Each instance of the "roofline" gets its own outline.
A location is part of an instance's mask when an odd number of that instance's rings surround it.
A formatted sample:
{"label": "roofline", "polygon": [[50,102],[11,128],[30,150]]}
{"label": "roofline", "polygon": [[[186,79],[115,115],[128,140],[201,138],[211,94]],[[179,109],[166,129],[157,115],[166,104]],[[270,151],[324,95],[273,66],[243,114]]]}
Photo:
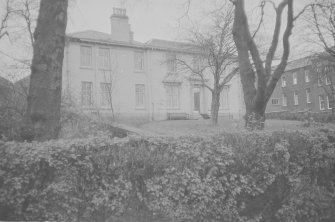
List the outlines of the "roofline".
{"label": "roofline", "polygon": [[66,36],[66,37],[68,41],[77,42],[82,42],[98,44],[107,45],[118,46],[122,47],[135,48],[139,48],[145,50],[153,50],[166,51],[183,53],[192,54],[199,54],[195,50],[181,49],[176,48],[162,47],[150,45],[146,43],[142,45],[140,44],[136,44],[129,42],[125,42],[117,41],[113,42],[101,40],[96,40],[85,38],[81,38],[69,36]]}

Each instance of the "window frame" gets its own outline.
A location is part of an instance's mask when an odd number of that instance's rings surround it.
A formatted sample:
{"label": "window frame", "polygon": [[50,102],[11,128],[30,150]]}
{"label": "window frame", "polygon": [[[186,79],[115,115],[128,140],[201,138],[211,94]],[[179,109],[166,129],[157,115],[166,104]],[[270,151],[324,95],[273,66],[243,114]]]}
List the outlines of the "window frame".
{"label": "window frame", "polygon": [[[230,86],[226,85],[228,86],[224,86],[223,89],[220,94],[220,108],[226,110],[228,110],[230,106],[229,100],[229,96]],[[224,102],[225,104],[227,106],[224,106]]]}
{"label": "window frame", "polygon": [[292,83],[293,85],[297,85],[298,83],[298,79],[297,72],[293,72],[292,76],[293,78],[293,82]]}
{"label": "window frame", "polygon": [[282,106],[285,106],[286,108],[287,104],[287,97],[284,93],[282,96]]}
{"label": "window frame", "polygon": [[[146,99],[145,92],[146,92],[145,88],[145,84],[135,84],[135,108],[138,109],[145,109],[146,107]],[[140,104],[139,102],[141,99],[142,103]]]}
{"label": "window frame", "polygon": [[282,84],[281,85],[282,87],[286,87],[286,77],[284,76],[281,77]]}
{"label": "window frame", "polygon": [[[89,108],[93,106],[93,82],[87,81],[81,81],[81,106],[85,108]],[[90,85],[89,96],[90,97],[88,97],[88,93],[85,91],[89,91],[88,90],[86,90],[86,86],[84,90],[84,84],[86,84]],[[90,98],[89,99],[87,104],[84,104],[84,100],[85,102],[87,98]]]}
{"label": "window frame", "polygon": [[[111,59],[111,55],[110,48],[99,47],[98,50],[98,65],[100,69],[108,70],[110,69]],[[104,61],[102,61],[102,57],[104,57],[104,55],[101,55],[102,50],[107,50],[108,54],[107,54],[108,56],[106,61],[108,61],[108,63],[106,67],[104,63],[103,65],[101,64],[106,62]]]}
{"label": "window frame", "polygon": [[[326,109],[326,105],[325,96],[323,95],[319,95],[319,107],[320,111],[322,111]],[[321,96],[323,98],[321,101]],[[323,109],[322,107],[323,104]]]}
{"label": "window frame", "polygon": [[307,104],[311,104],[312,103],[311,98],[311,93],[312,93],[310,88],[306,88],[305,90],[306,94],[306,102]]}
{"label": "window frame", "polygon": [[299,94],[297,90],[295,90],[294,93],[294,105],[299,105]]}
{"label": "window frame", "polygon": [[[80,45],[80,67],[83,68],[92,68],[93,66],[93,47],[89,45]],[[90,63],[89,65],[85,64],[83,64],[83,53],[82,49],[84,49],[84,48],[88,49],[89,47],[90,51]]]}
{"label": "window frame", "polygon": [[330,107],[329,97],[327,94],[326,99],[327,109],[330,109],[331,111],[332,107]]}
{"label": "window frame", "polygon": [[[105,89],[105,88],[101,86],[105,85],[109,86],[110,90],[112,90],[112,83],[108,82],[100,82],[100,103],[101,107],[105,107],[103,108],[110,107],[111,109],[111,105],[110,101],[111,103],[112,97],[111,99],[112,95],[109,94],[110,92],[106,90]],[[104,104],[104,100],[103,96],[104,97],[107,92],[108,94],[108,98],[106,99],[110,100],[106,102],[109,102],[109,104]]]}
{"label": "window frame", "polygon": [[331,83],[330,76],[327,74],[325,74],[325,85],[331,85]]}
{"label": "window frame", "polygon": [[[166,90],[166,105],[167,109],[172,110],[179,110],[180,108],[180,84],[168,84],[165,86]],[[171,95],[169,95],[169,90],[170,88]],[[171,105],[170,102],[170,97],[171,99]],[[173,104],[177,104],[176,106]],[[176,99],[176,101],[173,100]]]}
{"label": "window frame", "polygon": [[[173,74],[177,73],[177,54],[175,53],[167,53],[167,57],[166,55],[167,61],[167,69],[168,73],[172,73]],[[173,67],[173,68],[171,71],[170,68]]]}
{"label": "window frame", "polygon": [[[135,72],[143,72],[145,69],[145,63],[144,52],[142,51],[134,51],[134,68]],[[140,55],[140,61],[141,67],[137,67],[137,61],[138,57],[136,56]]]}
{"label": "window frame", "polygon": [[305,83],[309,83],[310,81],[310,77],[309,76],[310,70],[309,69],[305,69],[304,74],[305,79]]}
{"label": "window frame", "polygon": [[[271,104],[275,106],[279,106],[280,104],[280,99],[278,98],[271,98]],[[273,102],[276,101],[276,103]]]}

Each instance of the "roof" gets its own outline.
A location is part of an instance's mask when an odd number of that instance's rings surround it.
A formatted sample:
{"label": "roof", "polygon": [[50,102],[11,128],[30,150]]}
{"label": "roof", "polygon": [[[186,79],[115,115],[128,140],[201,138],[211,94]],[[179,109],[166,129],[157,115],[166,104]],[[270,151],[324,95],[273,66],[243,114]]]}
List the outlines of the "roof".
{"label": "roof", "polygon": [[92,30],[85,30],[87,31],[83,31],[72,33],[67,34],[67,37],[79,39],[84,40],[94,41],[106,43],[122,45],[126,44],[131,46],[132,45],[143,46],[144,44],[140,42],[135,41],[129,42],[125,42],[113,40],[111,35],[106,33],[101,32]]}
{"label": "roof", "polygon": [[147,42],[146,41],[146,45],[153,47],[156,47],[170,49],[187,50],[195,50],[195,49],[194,45],[184,42],[180,42],[164,40],[160,39],[152,39]]}
{"label": "roof", "polygon": [[72,33],[67,34],[67,37],[71,39],[78,39],[83,41],[96,42],[116,45],[132,47],[139,47],[151,49],[153,48],[156,49],[164,50],[185,51],[191,51],[196,49],[191,45],[191,44],[183,42],[170,41],[159,39],[152,39],[145,43],[143,43],[136,41],[126,42],[113,40],[112,36],[109,34],[97,31],[91,30],[85,30],[87,31],[83,31]]}
{"label": "roof", "polygon": [[304,57],[299,59],[293,60],[289,62],[288,63],[285,69],[286,72],[292,70],[308,66],[312,64],[312,58],[314,57],[310,56],[306,56],[308,57]]}

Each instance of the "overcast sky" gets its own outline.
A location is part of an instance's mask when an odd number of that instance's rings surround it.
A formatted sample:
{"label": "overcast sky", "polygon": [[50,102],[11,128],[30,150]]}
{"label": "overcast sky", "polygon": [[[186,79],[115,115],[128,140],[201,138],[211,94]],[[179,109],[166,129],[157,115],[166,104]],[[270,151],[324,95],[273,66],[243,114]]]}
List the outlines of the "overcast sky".
{"label": "overcast sky", "polygon": [[[223,0],[191,0],[191,4],[186,17],[187,8],[185,3],[189,0],[93,0],[69,0],[68,18],[67,33],[69,33],[86,30],[94,30],[106,33],[110,33],[110,17],[113,11],[113,7],[117,7],[126,8],[131,28],[134,33],[134,39],[141,42],[145,42],[153,38],[182,41],[185,37],[184,32],[185,21],[191,20],[195,23],[203,23],[206,19],[206,13],[212,10],[215,5],[221,3]],[[291,39],[291,59],[299,57],[309,52],[314,46],[305,43],[301,44],[306,35],[300,21],[295,25]],[[254,0],[245,0],[251,27],[258,23],[260,14],[258,6],[260,1]],[[268,23],[274,20],[274,12],[272,8],[268,8],[271,10],[266,10],[265,18],[265,22],[260,31],[261,35],[265,40],[269,40],[273,30],[273,25]],[[0,43],[0,50],[10,54],[16,52],[12,48],[11,43],[2,40]],[[309,0],[295,0],[295,12],[297,13]],[[286,27],[284,21],[282,30]],[[273,0],[278,4],[279,0]]]}

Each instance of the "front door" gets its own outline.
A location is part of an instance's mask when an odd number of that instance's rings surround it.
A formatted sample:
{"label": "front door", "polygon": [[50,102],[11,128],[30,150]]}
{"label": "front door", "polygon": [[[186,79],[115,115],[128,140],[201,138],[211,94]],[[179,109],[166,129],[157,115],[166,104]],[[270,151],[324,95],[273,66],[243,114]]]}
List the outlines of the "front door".
{"label": "front door", "polygon": [[198,111],[199,113],[200,109],[200,91],[195,91],[194,94],[194,111]]}

